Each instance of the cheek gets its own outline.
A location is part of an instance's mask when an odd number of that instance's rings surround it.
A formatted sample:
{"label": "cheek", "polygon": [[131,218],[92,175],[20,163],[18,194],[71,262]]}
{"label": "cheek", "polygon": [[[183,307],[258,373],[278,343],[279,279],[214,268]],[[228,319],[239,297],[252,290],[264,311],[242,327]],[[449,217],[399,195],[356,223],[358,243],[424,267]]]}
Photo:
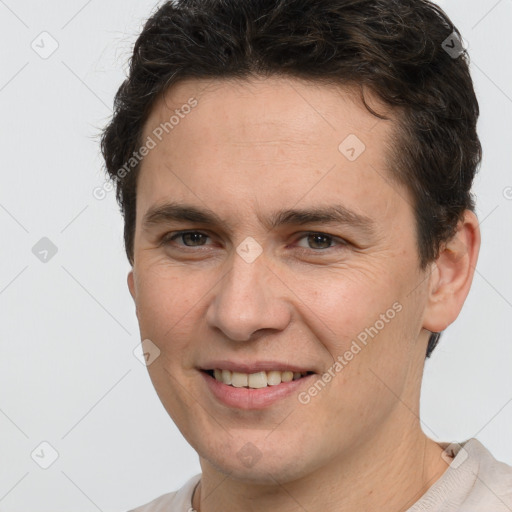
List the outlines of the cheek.
{"label": "cheek", "polygon": [[[304,412],[316,422],[321,416],[326,423],[325,428],[334,432],[345,432],[351,443],[357,443],[360,431],[366,431],[373,426],[377,427],[396,407],[397,399],[403,392],[410,364],[414,318],[417,313],[414,307],[405,302],[406,296],[399,294],[399,287],[389,288],[384,281],[372,285],[338,280],[336,285],[324,288],[324,294],[312,294],[308,307],[302,307],[302,317],[307,319],[309,328],[324,346],[332,361],[326,361],[325,372],[329,374],[327,386],[317,382],[318,393],[315,389],[306,390],[311,396],[312,408]],[[354,422],[365,427],[354,430]]]}
{"label": "cheek", "polygon": [[186,273],[163,267],[140,272],[137,289],[137,299],[138,319],[142,336],[150,339],[158,345],[162,350],[166,350],[169,341],[173,340],[173,346],[178,346],[193,317],[197,315],[197,308],[202,308],[202,299],[205,289],[205,284],[199,273]]}
{"label": "cheek", "polygon": [[413,342],[420,316],[416,297],[408,296],[407,277],[386,273],[378,274],[360,271],[354,273],[347,270],[323,279],[301,280],[301,294],[308,298],[300,308],[300,316],[308,328],[325,348],[326,371],[333,375],[328,386],[330,390],[326,395],[333,405],[334,416],[375,418],[391,408],[397,401],[390,388],[399,393],[403,388],[412,354]]}
{"label": "cheek", "polygon": [[[297,296],[304,297],[301,316],[309,319],[309,323],[325,333],[319,339],[330,339],[342,349],[352,339],[379,320],[381,314],[385,314],[399,298],[397,284],[392,285],[388,278],[376,276],[373,272],[367,272],[360,270],[347,269],[328,272],[324,274],[312,275],[296,280],[295,289],[300,286]],[[394,316],[395,311],[391,310],[388,316]]]}

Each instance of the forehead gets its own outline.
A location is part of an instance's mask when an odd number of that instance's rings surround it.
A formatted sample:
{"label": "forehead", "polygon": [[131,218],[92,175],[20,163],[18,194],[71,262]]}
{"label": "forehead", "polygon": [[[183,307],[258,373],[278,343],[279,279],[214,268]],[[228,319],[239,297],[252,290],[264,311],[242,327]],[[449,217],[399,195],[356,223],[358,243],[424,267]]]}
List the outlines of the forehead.
{"label": "forehead", "polygon": [[[300,200],[318,203],[323,198],[332,203],[338,198],[352,204],[354,211],[365,206],[388,210],[390,202],[399,200],[389,182],[388,159],[395,123],[387,108],[372,94],[365,90],[365,100],[371,108],[390,117],[387,121],[381,120],[370,113],[362,102],[360,88],[335,86],[280,77],[271,77],[264,79],[238,80],[187,80],[174,85],[154,105],[144,128],[143,139],[153,138],[156,146],[143,159],[138,182],[138,217],[154,204],[175,198],[213,205],[222,210],[237,204],[240,208],[267,204],[275,210],[275,205],[290,206]],[[401,190],[402,198],[408,192]]]}
{"label": "forehead", "polygon": [[[149,135],[155,128],[169,123],[174,114],[170,130],[164,130],[163,137],[173,131],[179,138],[178,126],[188,117],[187,124],[191,129],[187,131],[187,138],[194,137],[194,132],[203,140],[205,136],[215,136],[218,142],[236,143],[257,142],[256,135],[263,135],[261,141],[268,141],[270,136],[288,138],[290,142],[315,142],[317,137],[323,140],[330,134],[335,141],[348,130],[370,132],[380,121],[363,106],[360,87],[327,84],[288,77],[271,76],[266,78],[256,77],[248,79],[185,79],[170,88],[155,102],[145,126],[144,135]],[[368,90],[364,90],[365,101],[378,111],[390,114],[389,108]],[[190,112],[186,104],[196,101],[202,116],[188,116]],[[376,131],[384,136],[392,129],[389,122]],[[212,124],[204,124],[205,118],[210,118]],[[195,122],[193,118],[201,118]]]}

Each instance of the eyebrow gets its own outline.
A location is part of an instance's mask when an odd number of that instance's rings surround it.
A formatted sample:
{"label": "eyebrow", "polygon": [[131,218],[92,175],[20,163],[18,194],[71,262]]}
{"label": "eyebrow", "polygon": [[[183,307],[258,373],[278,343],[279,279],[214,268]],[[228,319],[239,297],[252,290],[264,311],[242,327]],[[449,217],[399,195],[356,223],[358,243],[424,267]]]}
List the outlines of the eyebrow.
{"label": "eyebrow", "polygon": [[[263,221],[264,225],[271,229],[286,225],[304,225],[318,223],[336,224],[352,226],[369,235],[374,235],[376,225],[375,221],[369,217],[357,213],[341,205],[330,205],[303,209],[285,209],[271,213],[268,218]],[[153,206],[145,214],[142,223],[142,228],[147,231],[156,226],[177,222],[191,222],[213,227],[218,226],[229,227],[229,223],[222,219],[212,211],[206,208],[201,209],[192,205],[172,202]]]}

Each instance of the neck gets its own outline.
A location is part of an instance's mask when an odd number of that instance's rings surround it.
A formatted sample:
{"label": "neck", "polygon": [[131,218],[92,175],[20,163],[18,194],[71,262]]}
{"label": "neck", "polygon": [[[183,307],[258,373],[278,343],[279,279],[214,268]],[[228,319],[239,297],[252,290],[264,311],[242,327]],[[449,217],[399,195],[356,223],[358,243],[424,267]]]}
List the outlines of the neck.
{"label": "neck", "polygon": [[425,436],[419,426],[405,437],[402,432],[389,439],[384,431],[363,446],[359,446],[353,453],[333,460],[328,464],[298,480],[280,483],[276,481],[276,485],[256,485],[222,474],[206,461],[201,459],[202,474],[201,481],[193,496],[193,508],[198,512],[220,512],[229,509],[257,512],[275,509],[285,512],[296,512],[306,510],[313,512],[376,510],[395,512],[405,511],[417,501],[440,477],[449,466],[441,457],[442,447]]}

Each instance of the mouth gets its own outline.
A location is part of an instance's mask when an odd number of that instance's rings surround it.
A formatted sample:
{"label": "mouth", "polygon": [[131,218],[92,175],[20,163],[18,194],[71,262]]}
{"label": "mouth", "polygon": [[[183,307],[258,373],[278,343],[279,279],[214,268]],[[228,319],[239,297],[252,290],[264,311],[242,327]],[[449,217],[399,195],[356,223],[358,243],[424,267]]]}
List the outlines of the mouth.
{"label": "mouth", "polygon": [[279,370],[260,371],[253,373],[245,373],[223,369],[216,368],[214,369],[200,370],[207,374],[218,382],[234,388],[261,389],[268,387],[278,386],[281,384],[299,380],[313,374],[313,371],[302,371],[300,372],[287,370],[283,371]]}

